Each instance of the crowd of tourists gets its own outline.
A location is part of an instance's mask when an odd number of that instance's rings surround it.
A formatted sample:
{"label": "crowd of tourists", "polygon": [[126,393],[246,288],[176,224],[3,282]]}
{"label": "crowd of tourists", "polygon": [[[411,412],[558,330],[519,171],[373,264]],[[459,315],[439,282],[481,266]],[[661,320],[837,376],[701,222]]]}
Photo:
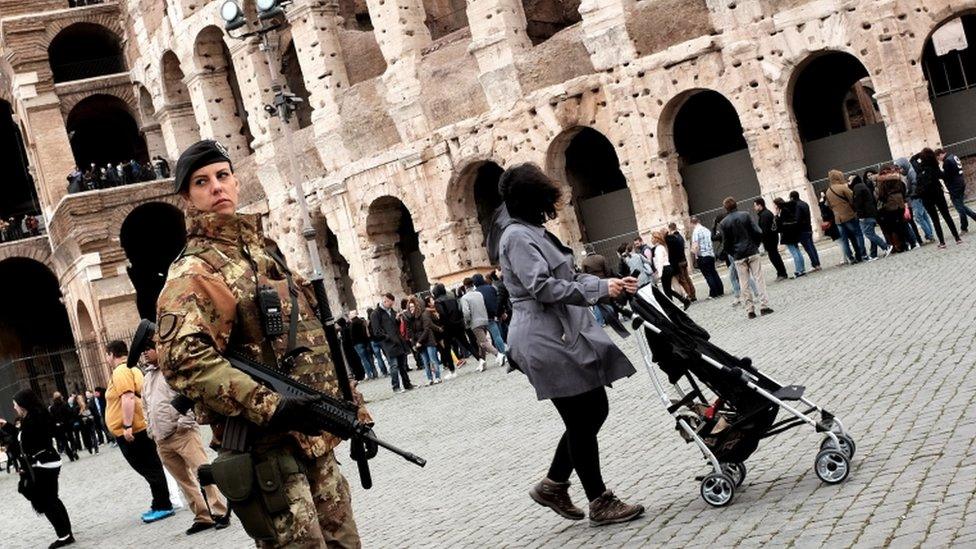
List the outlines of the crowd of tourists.
{"label": "crowd of tourists", "polygon": [[482,372],[490,365],[503,366],[506,362],[506,345],[508,321],[511,315],[511,304],[499,270],[493,270],[486,275],[476,274],[463,280],[462,285],[450,290],[443,284],[436,284],[428,291],[398,300],[393,294],[386,294],[377,306],[366,310],[365,318],[354,310],[338,321],[341,346],[351,373],[357,380],[389,377],[394,391],[398,393],[413,389],[414,385],[409,376],[411,357],[415,369],[423,371],[428,386],[455,377],[457,369],[471,362]]}
{"label": "crowd of tourists", "polygon": [[10,216],[6,219],[0,218],[0,243],[13,241],[40,235],[41,233],[41,226],[38,216],[31,214],[23,214],[21,215]]}
{"label": "crowd of tourists", "polygon": [[67,177],[69,194],[78,192],[104,189],[170,177],[170,169],[169,162],[161,156],[155,156],[149,162],[143,163],[135,159],[116,163],[108,163],[103,166],[99,166],[94,162],[83,171],[76,166]]}

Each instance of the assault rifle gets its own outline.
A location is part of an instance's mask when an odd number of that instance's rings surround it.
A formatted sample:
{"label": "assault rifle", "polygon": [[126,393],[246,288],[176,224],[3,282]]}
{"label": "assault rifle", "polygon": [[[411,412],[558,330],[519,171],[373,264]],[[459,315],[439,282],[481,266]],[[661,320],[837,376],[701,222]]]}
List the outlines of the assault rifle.
{"label": "assault rifle", "polygon": [[257,381],[282,395],[288,395],[309,400],[307,410],[316,424],[320,426],[322,430],[345,440],[350,439],[372,444],[386,449],[421,467],[426,466],[426,460],[414,454],[401,449],[376,437],[371,428],[359,420],[357,415],[358,407],[353,403],[332,397],[292,379],[272,368],[234,351],[228,351],[223,355],[233,367],[247,374]]}

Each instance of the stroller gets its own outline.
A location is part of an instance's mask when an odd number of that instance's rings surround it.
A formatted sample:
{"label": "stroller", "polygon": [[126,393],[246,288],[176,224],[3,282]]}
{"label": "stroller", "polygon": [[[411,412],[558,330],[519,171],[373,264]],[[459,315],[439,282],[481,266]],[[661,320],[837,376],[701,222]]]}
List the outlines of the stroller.
{"label": "stroller", "polygon": [[[630,301],[635,332],[643,327],[643,337],[637,337],[646,368],[663,403],[676,422],[676,429],[687,442],[696,444],[712,467],[712,472],[701,478],[700,493],[705,502],[716,507],[726,506],[746,477],[745,462],[758,447],[760,440],[805,424],[826,435],[814,462],[814,471],[824,483],[833,484],[844,482],[850,471],[850,461],[855,451],[855,443],[835,416],[806,398],[803,386],[782,384],[760,372],[748,358],[737,358],[708,342],[710,335],[694,322],[652,284],[639,291]],[[670,399],[652,361],[666,374],[678,393],[679,399]],[[703,391],[702,385],[715,395],[716,400],[710,402]],[[789,413],[787,418],[777,421],[780,408]],[[681,381],[686,381],[690,389],[682,389]],[[814,412],[820,417],[818,422],[813,417]]]}

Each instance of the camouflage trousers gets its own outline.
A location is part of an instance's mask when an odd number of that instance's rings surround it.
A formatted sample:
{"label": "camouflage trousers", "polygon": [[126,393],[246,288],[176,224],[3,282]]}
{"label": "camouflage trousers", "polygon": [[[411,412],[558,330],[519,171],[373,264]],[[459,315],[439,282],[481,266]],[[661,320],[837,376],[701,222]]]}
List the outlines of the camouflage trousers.
{"label": "camouflage trousers", "polygon": [[277,450],[281,452],[290,451],[306,469],[305,473],[290,474],[285,480],[285,488],[289,509],[272,517],[278,537],[274,542],[257,542],[259,548],[360,548],[361,544],[356,524],[352,513],[351,498],[348,482],[341,473],[334,454],[330,452],[316,460],[309,460],[296,450]]}

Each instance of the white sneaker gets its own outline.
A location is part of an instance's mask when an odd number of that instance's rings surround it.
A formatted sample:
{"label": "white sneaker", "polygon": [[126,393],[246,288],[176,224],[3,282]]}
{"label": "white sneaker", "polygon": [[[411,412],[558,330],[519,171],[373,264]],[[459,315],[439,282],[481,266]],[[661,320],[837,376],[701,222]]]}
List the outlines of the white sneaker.
{"label": "white sneaker", "polygon": [[399,389],[395,389],[394,392],[395,394],[404,393],[405,391],[405,389],[401,388]]}
{"label": "white sneaker", "polygon": [[893,250],[893,246],[889,245],[889,247],[883,251],[883,255],[881,256],[882,258],[886,258],[891,255],[891,254]]}
{"label": "white sneaker", "polygon": [[434,382],[435,384],[439,384],[442,383],[442,379],[441,378],[437,378]]}
{"label": "white sneaker", "polygon": [[479,365],[477,369],[477,371],[482,372],[485,370],[486,366],[486,361],[483,359],[479,359],[478,363]]}
{"label": "white sneaker", "polygon": [[731,304],[732,307],[736,307],[740,305],[741,303],[742,302],[738,299],[735,299]]}

